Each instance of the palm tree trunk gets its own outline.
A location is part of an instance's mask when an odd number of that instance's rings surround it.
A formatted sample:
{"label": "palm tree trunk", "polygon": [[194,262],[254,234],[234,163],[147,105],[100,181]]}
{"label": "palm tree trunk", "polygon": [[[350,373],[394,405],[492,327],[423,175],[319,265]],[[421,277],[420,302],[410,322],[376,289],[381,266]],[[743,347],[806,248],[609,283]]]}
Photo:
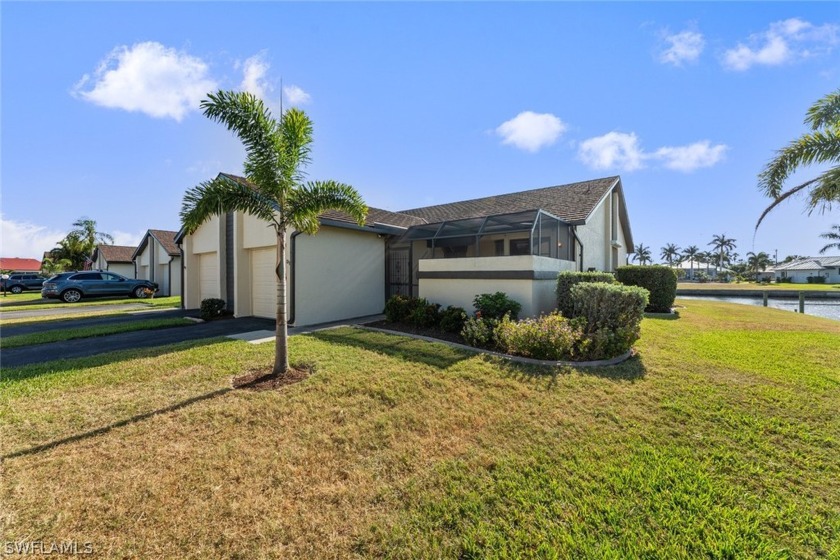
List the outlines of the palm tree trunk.
{"label": "palm tree trunk", "polygon": [[285,228],[277,230],[277,256],[276,260],[277,292],[275,359],[273,373],[278,376],[286,373],[289,369],[288,346],[286,280],[286,232]]}

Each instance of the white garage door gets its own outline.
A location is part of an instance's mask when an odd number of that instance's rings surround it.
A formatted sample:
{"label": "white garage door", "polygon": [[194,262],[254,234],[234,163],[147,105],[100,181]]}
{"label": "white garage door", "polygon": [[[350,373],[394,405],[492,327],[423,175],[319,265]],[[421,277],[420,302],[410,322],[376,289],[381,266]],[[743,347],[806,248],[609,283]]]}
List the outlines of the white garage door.
{"label": "white garage door", "polygon": [[276,248],[251,249],[251,281],[252,311],[253,315],[261,317],[272,318],[276,317],[276,277],[275,272]]}
{"label": "white garage door", "polygon": [[220,298],[219,279],[217,256],[217,252],[199,254],[199,288],[200,300],[211,298]]}

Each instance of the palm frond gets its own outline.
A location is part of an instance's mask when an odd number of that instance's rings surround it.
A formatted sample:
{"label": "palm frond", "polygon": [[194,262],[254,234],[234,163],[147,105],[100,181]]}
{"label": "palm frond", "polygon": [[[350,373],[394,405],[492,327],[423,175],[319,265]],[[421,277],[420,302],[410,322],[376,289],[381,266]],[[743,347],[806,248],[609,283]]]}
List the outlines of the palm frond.
{"label": "palm frond", "polygon": [[763,211],[756,223],[754,230],[756,232],[766,215],[782,202],[813,184],[817,182],[819,178],[808,181],[790,189],[779,196]]}
{"label": "palm frond", "polygon": [[280,137],[276,121],[262,101],[248,92],[220,91],[214,94],[208,94],[208,99],[201,101],[201,107],[205,116],[223,124],[243,142],[246,150],[246,158],[244,169],[246,176],[267,193],[275,194],[278,187],[278,179],[276,173]]}
{"label": "palm frond", "polygon": [[310,181],[291,191],[287,202],[287,218],[290,224],[297,229],[306,233],[315,233],[318,229],[318,216],[328,210],[337,210],[348,214],[359,226],[364,224],[368,209],[358,192],[351,186],[334,181]]}
{"label": "palm frond", "polygon": [[784,182],[798,167],[817,163],[834,162],[840,161],[840,126],[837,130],[817,131],[805,134],[778,152],[775,158],[769,162],[759,176],[759,189],[767,196],[775,198],[781,196]]}
{"label": "palm frond", "polygon": [[304,167],[311,162],[311,145],[313,141],[313,125],[306,113],[296,108],[292,108],[285,112],[281,117],[279,135],[281,140],[280,147],[281,158],[280,165],[282,175],[288,184],[301,184],[305,178]]}
{"label": "palm frond", "polygon": [[275,202],[260,191],[221,175],[215,179],[202,183],[186,192],[184,197],[180,214],[182,223],[188,234],[192,234],[210,217],[233,211],[241,211],[254,216],[268,222],[278,224],[274,214],[278,207]]}
{"label": "palm frond", "polygon": [[810,125],[814,131],[826,127],[831,128],[840,126],[840,89],[827,95],[818,101],[808,110],[805,123]]}
{"label": "palm frond", "polygon": [[837,231],[831,231],[821,234],[820,233],[820,237],[831,240],[831,242],[825,245],[819,252],[823,254],[829,250],[835,248],[840,250],[840,225],[833,225],[832,229]]}
{"label": "palm frond", "polygon": [[817,178],[817,185],[809,192],[808,209],[809,214],[819,207],[821,213],[831,210],[833,202],[840,204],[840,167],[835,167],[830,169]]}

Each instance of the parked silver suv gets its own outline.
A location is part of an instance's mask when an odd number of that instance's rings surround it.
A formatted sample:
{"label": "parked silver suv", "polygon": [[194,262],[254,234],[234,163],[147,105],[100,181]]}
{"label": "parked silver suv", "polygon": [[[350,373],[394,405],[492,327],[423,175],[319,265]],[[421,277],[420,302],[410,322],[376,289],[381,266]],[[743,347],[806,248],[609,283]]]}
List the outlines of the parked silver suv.
{"label": "parked silver suv", "polygon": [[87,297],[116,296],[126,296],[140,298],[149,297],[158,291],[158,285],[147,280],[137,279],[130,279],[114,273],[105,271],[82,271],[76,272],[61,273],[44,282],[41,293],[42,297],[60,299],[68,303],[73,303]]}

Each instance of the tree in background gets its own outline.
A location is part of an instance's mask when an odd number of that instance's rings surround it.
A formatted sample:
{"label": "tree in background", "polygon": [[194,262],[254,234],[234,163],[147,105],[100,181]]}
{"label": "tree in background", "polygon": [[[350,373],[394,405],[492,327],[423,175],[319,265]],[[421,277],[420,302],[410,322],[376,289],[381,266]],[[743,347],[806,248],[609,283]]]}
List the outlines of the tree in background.
{"label": "tree in background", "polygon": [[74,233],[70,233],[65,238],[58,242],[57,246],[51,252],[54,262],[59,261],[63,261],[69,263],[68,269],[79,270],[84,269],[85,261],[91,256],[92,248],[89,244]]}
{"label": "tree in background", "polygon": [[224,124],[243,142],[246,152],[244,167],[247,183],[223,175],[188,190],[184,197],[181,213],[182,222],[189,235],[212,216],[232,211],[246,212],[270,224],[276,233],[277,252],[276,257],[277,296],[275,358],[273,373],[278,377],[289,370],[286,300],[286,234],[290,228],[313,235],[319,228],[318,216],[329,209],[344,211],[361,225],[365,222],[367,208],[358,192],[351,186],[333,181],[304,181],[304,168],[310,161],[313,126],[308,116],[300,109],[289,109],[276,120],[262,102],[250,93],[219,91],[200,102],[204,115],[214,121]]}
{"label": "tree in background", "polygon": [[713,239],[708,245],[712,246],[718,254],[718,260],[717,258],[718,267],[723,268],[724,261],[727,260],[724,255],[726,255],[735,248],[735,239],[727,238],[725,234],[713,235]]}
{"label": "tree in background", "polygon": [[747,262],[748,270],[754,275],[765,270],[773,264],[773,259],[765,252],[756,253],[750,252],[747,255]]}
{"label": "tree in background", "polygon": [[840,225],[833,225],[831,231],[821,234],[820,233],[820,237],[831,240],[831,241],[820,250],[820,254],[823,254],[832,249],[840,250]]}
{"label": "tree in background", "polygon": [[[807,208],[809,214],[818,208],[823,212],[831,209],[832,203],[840,203],[840,166],[836,165],[840,160],[840,89],[827,95],[818,101],[808,110],[805,123],[811,127],[811,131],[802,135],[783,149],[778,151],[776,157],[768,163],[759,176],[758,188],[767,196],[775,200],[762,213],[755,226],[756,231],[765,216],[779,204],[790,197],[807,189],[808,195]],[[785,190],[784,183],[790,175],[803,166],[824,163],[835,164],[817,177]]]}
{"label": "tree in background", "polygon": [[661,248],[661,254],[660,252],[661,259],[668,263],[669,266],[673,266],[674,262],[675,261],[679,262],[680,256],[680,248],[672,243],[670,243],[665,246]]}
{"label": "tree in background", "polygon": [[72,268],[72,262],[65,258],[48,257],[43,259],[41,267],[41,272],[48,275],[56,274]]}
{"label": "tree in background", "polygon": [[683,250],[682,257],[683,262],[687,259],[690,263],[690,276],[693,280],[694,274],[694,264],[700,252],[698,247],[692,245]]}
{"label": "tree in background", "polygon": [[91,254],[96,245],[101,244],[108,244],[113,245],[114,239],[110,234],[97,231],[96,226],[96,221],[86,217],[82,217],[72,224],[75,229],[70,232],[71,235],[76,235],[90,247]]}
{"label": "tree in background", "polygon": [[640,265],[644,265],[652,261],[652,255],[649,248],[641,243],[634,248],[634,254],[633,259],[634,261],[639,260]]}

